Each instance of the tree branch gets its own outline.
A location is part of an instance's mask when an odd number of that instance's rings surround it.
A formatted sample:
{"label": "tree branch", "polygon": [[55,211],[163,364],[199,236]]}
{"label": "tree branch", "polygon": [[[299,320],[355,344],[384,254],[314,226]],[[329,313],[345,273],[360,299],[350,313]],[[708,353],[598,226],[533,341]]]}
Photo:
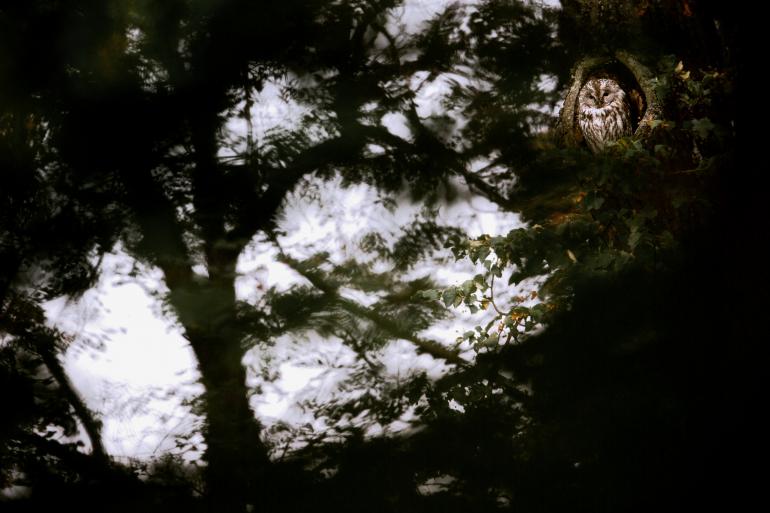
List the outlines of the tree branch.
{"label": "tree branch", "polygon": [[377,312],[371,308],[363,306],[352,300],[340,296],[336,288],[328,283],[317,273],[303,267],[301,263],[281,252],[278,259],[305,277],[315,287],[331,298],[338,305],[349,312],[372,322],[389,333],[395,338],[407,340],[416,346],[418,352],[429,354],[434,357],[461,366],[466,365],[468,362],[460,357],[458,353],[435,341],[418,337],[410,331],[403,328],[394,320]]}
{"label": "tree branch", "polygon": [[124,173],[128,192],[128,203],[134,214],[143,239],[137,246],[137,253],[162,269],[166,284],[172,290],[192,282],[193,275],[191,258],[184,240],[184,232],[176,216],[175,208],[166,197],[160,185],[150,174],[149,170],[135,170]]}
{"label": "tree branch", "polygon": [[[90,476],[94,478],[102,478],[106,477],[105,470],[116,471],[118,467],[111,465],[109,460],[98,459],[90,455],[79,452],[73,445],[66,445],[53,440],[44,438],[38,435],[24,432],[20,432],[11,436],[19,442],[32,447],[42,455],[53,456],[65,463],[67,469],[72,470],[86,476]],[[124,476],[130,476],[130,474],[120,474]]]}
{"label": "tree branch", "polygon": [[45,326],[45,313],[39,305],[19,295],[15,295],[8,303],[0,325],[0,329],[16,337],[21,347],[40,357],[43,363],[48,369],[55,381],[61,394],[83,426],[90,441],[94,458],[107,463],[109,458],[102,444],[101,423],[85,403],[71,382],[59,359],[59,354],[65,346],[63,334],[57,330]]}
{"label": "tree branch", "polygon": [[76,415],[81,422],[91,443],[92,451],[92,456],[98,460],[107,462],[109,458],[102,443],[101,422],[95,417],[93,412],[87,406],[80,395],[75,389],[65,371],[58,357],[53,348],[46,345],[39,352],[44,363],[51,373],[65,398],[73,409]]}
{"label": "tree branch", "polygon": [[363,145],[362,141],[352,141],[343,137],[338,137],[320,143],[305,150],[297,156],[289,167],[273,171],[267,190],[253,201],[249,207],[243,210],[235,227],[227,235],[227,242],[244,247],[259,230],[267,230],[273,227],[274,217],[288,193],[292,191],[305,176],[328,165],[349,160],[359,153]]}

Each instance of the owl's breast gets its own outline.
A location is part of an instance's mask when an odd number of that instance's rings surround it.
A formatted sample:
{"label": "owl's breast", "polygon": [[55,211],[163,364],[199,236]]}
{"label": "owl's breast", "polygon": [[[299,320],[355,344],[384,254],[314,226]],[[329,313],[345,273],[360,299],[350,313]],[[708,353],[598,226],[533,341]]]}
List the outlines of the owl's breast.
{"label": "owl's breast", "polygon": [[585,107],[580,110],[580,116],[585,119],[603,119],[610,115],[614,111],[610,106],[607,106],[599,108],[589,107]]}

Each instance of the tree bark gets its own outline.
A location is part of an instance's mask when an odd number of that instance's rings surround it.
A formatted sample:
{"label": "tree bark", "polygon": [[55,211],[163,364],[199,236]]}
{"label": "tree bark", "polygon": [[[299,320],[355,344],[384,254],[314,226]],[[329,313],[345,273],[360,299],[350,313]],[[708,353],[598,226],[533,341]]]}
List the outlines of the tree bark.
{"label": "tree bark", "polygon": [[53,348],[42,348],[39,353],[45,365],[51,373],[64,396],[74,411],[84,428],[91,444],[92,456],[100,463],[105,464],[110,460],[102,444],[101,423],[87,406],[72,384]]}
{"label": "tree bark", "polygon": [[[244,352],[241,346],[243,335],[237,324],[234,282],[238,248],[215,237],[211,232],[215,220],[212,216],[202,221],[209,226],[205,231],[211,238],[203,240],[209,277],[196,276],[192,269],[192,259],[184,239],[184,231],[177,219],[173,207],[163,194],[161,185],[146,174],[134,173],[129,184],[137,219],[143,238],[135,249],[162,269],[165,283],[170,288],[169,299],[196,357],[204,388],[202,412],[206,420],[203,434],[206,447],[204,458],[207,463],[207,495],[212,511],[233,512],[245,511],[248,495],[258,490],[268,462],[267,451],[259,436],[261,427],[249,405],[245,370],[241,362]],[[198,189],[202,194],[214,192]]]}
{"label": "tree bark", "polygon": [[[243,335],[237,324],[234,283],[232,278],[214,274],[206,278],[195,278],[172,288],[170,298],[196,357],[204,388],[203,409],[205,416],[204,439],[207,446],[205,453],[208,494],[212,511],[244,511],[248,496],[259,492],[267,475],[268,456],[266,448],[260,438],[261,427],[249,404],[249,392],[246,383],[246,371],[242,363],[244,352],[241,343]],[[234,259],[228,263],[220,263],[225,268],[235,269]]]}

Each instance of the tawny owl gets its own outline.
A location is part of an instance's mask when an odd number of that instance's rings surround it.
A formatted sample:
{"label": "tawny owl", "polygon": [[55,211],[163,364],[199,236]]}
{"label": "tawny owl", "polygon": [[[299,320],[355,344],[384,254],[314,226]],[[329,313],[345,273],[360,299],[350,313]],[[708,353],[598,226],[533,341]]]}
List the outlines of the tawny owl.
{"label": "tawny owl", "polygon": [[609,143],[632,133],[630,108],[626,100],[626,94],[616,81],[608,78],[594,78],[587,81],[580,90],[578,100],[578,123],[581,131],[590,149],[595,153],[599,152]]}

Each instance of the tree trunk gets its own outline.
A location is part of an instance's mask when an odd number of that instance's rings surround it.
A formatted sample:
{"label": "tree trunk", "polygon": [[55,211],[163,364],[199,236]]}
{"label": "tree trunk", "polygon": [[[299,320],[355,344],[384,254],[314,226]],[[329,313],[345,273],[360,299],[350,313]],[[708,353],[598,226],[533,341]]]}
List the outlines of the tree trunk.
{"label": "tree trunk", "polygon": [[260,438],[261,427],[249,404],[245,369],[242,364],[244,353],[241,344],[243,335],[237,326],[234,284],[231,278],[211,276],[206,282],[172,290],[172,301],[179,315],[187,337],[196,356],[205,391],[203,397],[205,418],[204,440],[207,446],[205,457],[208,466],[206,472],[211,511],[244,512],[248,497],[259,494],[264,485],[269,461],[266,448]]}
{"label": "tree trunk", "polygon": [[593,75],[605,72],[616,78],[630,98],[635,137],[643,140],[650,132],[650,121],[664,117],[664,105],[656,93],[653,69],[659,58],[676,50],[676,58],[686,61],[691,66],[724,65],[730,58],[731,47],[726,39],[732,25],[722,22],[720,15],[724,14],[713,9],[705,2],[694,0],[660,0],[654,3],[647,0],[562,0],[564,8],[560,22],[560,38],[574,42],[577,49],[570,79],[570,85],[560,113],[556,137],[560,144],[567,147],[581,145],[583,137],[577,125],[577,101],[580,88]]}
{"label": "tree trunk", "polygon": [[206,443],[207,481],[213,510],[226,511],[242,511],[249,495],[257,493],[264,480],[268,461],[266,449],[260,439],[260,426],[249,405],[245,370],[241,363],[242,353],[238,339],[227,338],[210,333],[191,332],[190,340],[197,356],[205,390],[204,397],[207,420],[204,433]]}

